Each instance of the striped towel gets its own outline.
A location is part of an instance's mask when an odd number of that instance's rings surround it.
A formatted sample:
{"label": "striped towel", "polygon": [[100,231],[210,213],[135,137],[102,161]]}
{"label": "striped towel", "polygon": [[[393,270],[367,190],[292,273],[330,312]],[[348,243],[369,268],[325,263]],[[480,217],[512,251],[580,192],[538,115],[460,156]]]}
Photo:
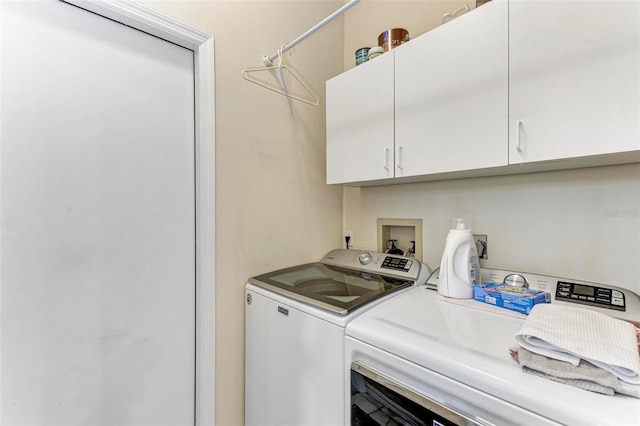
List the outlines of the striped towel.
{"label": "striped towel", "polygon": [[534,307],[515,337],[518,344],[529,351],[554,359],[568,362],[575,366],[583,359],[613,374],[622,381],[633,384],[640,384],[640,357],[638,353],[638,341],[635,327],[630,323],[585,308],[562,306],[550,304],[539,304]]}

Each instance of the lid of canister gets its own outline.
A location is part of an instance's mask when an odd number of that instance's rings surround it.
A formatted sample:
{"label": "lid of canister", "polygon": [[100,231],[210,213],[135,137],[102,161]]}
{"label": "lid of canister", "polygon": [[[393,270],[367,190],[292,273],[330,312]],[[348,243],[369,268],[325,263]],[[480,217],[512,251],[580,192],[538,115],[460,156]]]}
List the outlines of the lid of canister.
{"label": "lid of canister", "polygon": [[464,218],[460,217],[458,218],[452,218],[450,221],[450,230],[470,230],[471,228],[471,220],[468,218]]}
{"label": "lid of canister", "polygon": [[369,49],[368,55],[369,59],[371,59],[383,53],[384,53],[384,48],[380,46],[375,46]]}

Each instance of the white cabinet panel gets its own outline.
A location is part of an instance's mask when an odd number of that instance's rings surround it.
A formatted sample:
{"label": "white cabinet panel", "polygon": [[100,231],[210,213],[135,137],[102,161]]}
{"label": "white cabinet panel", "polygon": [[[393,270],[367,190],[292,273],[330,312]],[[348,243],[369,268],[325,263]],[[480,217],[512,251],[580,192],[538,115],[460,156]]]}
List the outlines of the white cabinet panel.
{"label": "white cabinet panel", "polygon": [[326,82],[327,170],[327,184],[373,180],[393,177],[394,129],[394,56],[392,50]]}
{"label": "white cabinet panel", "polygon": [[511,0],[509,14],[509,87],[510,120],[509,127],[509,160],[511,164],[571,158],[639,150],[640,144],[640,1],[531,1]]}
{"label": "white cabinet panel", "polygon": [[410,176],[503,166],[507,164],[508,67],[508,2],[496,0],[433,30],[395,49],[396,85],[395,89],[396,137],[396,177]]}

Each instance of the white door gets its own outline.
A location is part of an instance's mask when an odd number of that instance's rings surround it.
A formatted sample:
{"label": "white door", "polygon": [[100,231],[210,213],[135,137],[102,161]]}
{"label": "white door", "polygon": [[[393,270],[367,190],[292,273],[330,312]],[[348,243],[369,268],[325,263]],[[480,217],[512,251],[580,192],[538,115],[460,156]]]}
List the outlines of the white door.
{"label": "white door", "polygon": [[194,56],[192,51],[59,1],[18,2],[4,1],[1,6],[0,225],[1,401],[0,424],[5,425],[181,425],[194,424],[195,348]]}

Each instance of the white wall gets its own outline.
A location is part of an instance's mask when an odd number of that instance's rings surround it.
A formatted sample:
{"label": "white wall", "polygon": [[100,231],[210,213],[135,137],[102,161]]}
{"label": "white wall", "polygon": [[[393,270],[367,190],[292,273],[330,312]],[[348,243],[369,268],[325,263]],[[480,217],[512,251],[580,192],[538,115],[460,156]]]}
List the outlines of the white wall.
{"label": "white wall", "polygon": [[344,188],[345,229],[353,229],[356,248],[376,249],[376,218],[406,218],[423,220],[423,261],[431,268],[439,267],[450,217],[471,217],[473,233],[488,234],[489,259],[481,261],[481,267],[505,269],[561,276],[611,284],[627,288],[640,294],[640,164],[563,171],[364,188]]}
{"label": "white wall", "polygon": [[293,112],[289,110],[286,98],[244,80],[241,75],[243,68],[264,66],[261,59],[264,54],[273,54],[281,44],[291,41],[340,7],[341,1],[162,1],[150,0],[145,4],[215,36],[216,126],[216,425],[243,425],[244,395],[244,285],[249,277],[291,265],[317,261],[328,251],[342,245],[342,188],[325,186],[325,120],[324,81],[343,71],[343,20],[338,19],[297,46],[286,59],[321,95],[321,103],[316,107],[293,101]]}

